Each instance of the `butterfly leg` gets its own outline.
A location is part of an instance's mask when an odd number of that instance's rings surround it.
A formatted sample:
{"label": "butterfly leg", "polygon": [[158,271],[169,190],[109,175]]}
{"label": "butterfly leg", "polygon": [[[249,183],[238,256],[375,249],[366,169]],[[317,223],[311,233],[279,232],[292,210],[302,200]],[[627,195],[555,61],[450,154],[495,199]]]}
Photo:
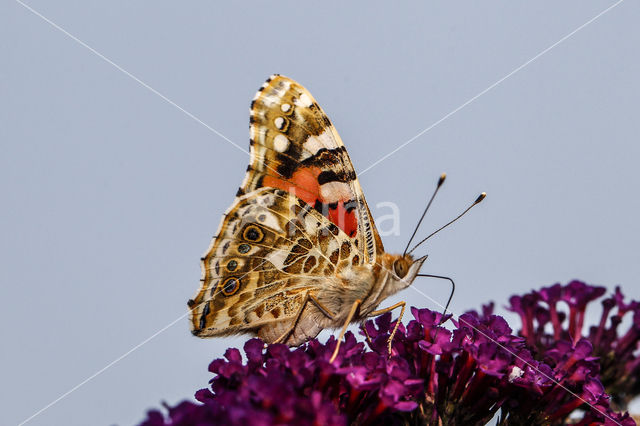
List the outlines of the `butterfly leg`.
{"label": "butterfly leg", "polygon": [[296,315],[295,319],[289,329],[278,338],[272,343],[281,343],[285,341],[295,329],[305,307],[308,302],[310,301],[317,306],[320,311],[325,315],[332,319],[334,318],[334,314],[329,311],[314,295],[307,291],[305,294],[303,301]]}
{"label": "butterfly leg", "polygon": [[372,344],[372,340],[368,333],[364,324],[364,322],[361,326],[362,331],[364,332],[365,336],[366,339],[370,346]]}
{"label": "butterfly leg", "polygon": [[391,355],[392,349],[392,345],[393,339],[402,320],[406,305],[406,302],[402,301],[388,307],[380,310],[374,311],[368,314],[369,317],[378,316],[395,309],[401,306],[401,311],[394,327],[388,341],[388,349],[389,355]]}
{"label": "butterfly leg", "polygon": [[318,307],[321,312],[331,319],[334,319],[335,315],[318,300],[313,294],[309,293],[308,292],[308,296],[311,301]]}
{"label": "butterfly leg", "polygon": [[349,325],[361,303],[361,300],[357,299],[353,304],[345,322],[337,340],[337,343],[334,351],[329,361],[331,364],[337,356],[341,342],[346,332]]}

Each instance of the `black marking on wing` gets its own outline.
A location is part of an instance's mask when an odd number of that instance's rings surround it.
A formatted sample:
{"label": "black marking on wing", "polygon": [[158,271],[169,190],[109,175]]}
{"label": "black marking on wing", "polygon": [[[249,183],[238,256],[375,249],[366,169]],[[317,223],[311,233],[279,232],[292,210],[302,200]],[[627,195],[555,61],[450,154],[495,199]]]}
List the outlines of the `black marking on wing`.
{"label": "black marking on wing", "polygon": [[354,200],[350,200],[344,204],[347,214],[348,213],[352,212],[357,206],[357,202]]}
{"label": "black marking on wing", "polygon": [[210,305],[208,302],[204,304],[204,307],[201,316],[199,325],[200,329],[204,329],[206,325],[206,318],[207,316],[210,312]]}
{"label": "black marking on wing", "polygon": [[341,146],[336,148],[331,149],[325,148],[321,148],[313,155],[309,157],[302,161],[302,165],[309,165],[307,166],[315,165],[319,166],[328,164],[338,164],[342,165],[341,153],[346,152],[345,146]]}
{"label": "black marking on wing", "polygon": [[297,168],[297,165],[294,161],[287,157],[281,156],[280,158],[281,162],[277,168],[278,173],[283,177],[287,179],[291,177]]}
{"label": "black marking on wing", "polygon": [[318,176],[318,182],[320,186],[326,183],[333,182],[348,182],[354,180],[355,176],[353,172],[349,172],[345,170],[340,170],[336,171],[332,170],[328,170],[321,172]]}

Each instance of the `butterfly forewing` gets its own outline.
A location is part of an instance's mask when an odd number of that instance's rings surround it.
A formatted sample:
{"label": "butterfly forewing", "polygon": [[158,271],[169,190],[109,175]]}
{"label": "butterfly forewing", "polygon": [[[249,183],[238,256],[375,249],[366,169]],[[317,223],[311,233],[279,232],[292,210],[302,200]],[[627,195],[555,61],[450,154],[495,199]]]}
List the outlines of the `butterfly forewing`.
{"label": "butterfly forewing", "polygon": [[377,256],[383,249],[357,177],[347,152],[337,132],[324,112],[309,92],[295,81],[282,76],[275,75],[268,79],[257,94],[251,105],[250,116],[250,134],[251,156],[250,165],[239,193],[249,193],[260,187],[275,187],[290,192],[320,212],[352,238],[358,241],[360,255],[366,263],[373,264]]}

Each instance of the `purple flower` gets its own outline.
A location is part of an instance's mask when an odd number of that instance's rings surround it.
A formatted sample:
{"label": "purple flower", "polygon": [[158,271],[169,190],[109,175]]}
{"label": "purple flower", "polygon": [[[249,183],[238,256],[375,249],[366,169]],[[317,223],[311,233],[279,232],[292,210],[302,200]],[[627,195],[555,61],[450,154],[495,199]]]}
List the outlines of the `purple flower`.
{"label": "purple flower", "polygon": [[[605,287],[591,286],[579,281],[573,281],[566,285],[556,284],[522,296],[515,296],[510,299],[509,309],[519,314],[522,324],[519,334],[525,338],[536,359],[558,361],[558,357],[567,352],[567,348],[573,347],[574,343],[581,346],[583,352],[592,352],[592,360],[597,360],[599,371],[589,368],[593,373],[597,373],[607,393],[611,395],[613,406],[619,409],[625,409],[629,401],[640,393],[640,360],[638,352],[640,348],[640,303],[636,301],[625,302],[619,287],[615,291],[613,295],[602,300],[602,310],[599,323],[586,329],[584,322],[586,308],[605,293]],[[623,317],[628,314],[633,317],[631,325],[625,333],[618,330]]]}
{"label": "purple flower", "polygon": [[[208,368],[213,375],[208,387],[195,392],[197,403],[185,401],[173,407],[165,406],[166,416],[157,410],[148,411],[144,426],[174,425],[299,424],[305,425],[388,424],[484,424],[497,417],[498,424],[563,424],[572,412],[579,408],[585,413],[578,424],[635,424],[629,416],[615,413],[611,407],[619,407],[638,393],[640,361],[633,355],[640,339],[640,303],[626,302],[619,291],[603,301],[603,315],[599,325],[591,328],[588,334],[583,333],[584,312],[588,304],[603,295],[603,289],[575,281],[566,286],[556,285],[510,299],[512,310],[520,315],[523,324],[518,336],[501,316],[493,315],[493,304],[482,306],[482,314],[468,312],[455,319],[427,309],[410,308],[414,319],[399,325],[389,353],[388,342],[395,324],[389,312],[362,325],[363,342],[348,332],[334,363],[328,362],[337,343],[333,337],[323,344],[314,339],[295,349],[279,344],[265,345],[260,339],[251,339],[244,344],[244,355],[236,348],[227,349],[223,358],[212,361]],[[617,332],[623,314],[633,312],[633,325],[624,333]]]}

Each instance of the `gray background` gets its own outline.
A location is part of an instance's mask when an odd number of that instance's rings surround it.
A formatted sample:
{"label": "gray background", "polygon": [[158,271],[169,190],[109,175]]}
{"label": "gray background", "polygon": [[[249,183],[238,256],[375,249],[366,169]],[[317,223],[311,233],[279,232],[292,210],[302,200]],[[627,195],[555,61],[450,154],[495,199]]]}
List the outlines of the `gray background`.
{"label": "gray background", "polygon": [[[199,261],[245,173],[248,156],[13,0],[0,3],[0,192],[2,199],[0,230],[1,425],[18,423],[185,313],[187,299],[195,293],[200,276]],[[510,294],[576,278],[611,287],[621,283],[627,295],[640,299],[638,133],[640,3],[628,0],[359,177],[375,215],[377,202],[392,201],[401,208],[401,236],[384,238],[387,251],[401,251],[441,171],[450,175],[419,235],[423,236],[458,213],[482,191],[489,193],[486,202],[420,250],[431,255],[423,271],[453,276],[459,286],[451,308],[458,313],[494,298],[501,309]],[[274,71],[294,78],[309,89],[328,113],[344,140],[357,171],[363,170],[614,3],[610,1],[438,2],[390,6],[382,3],[256,2],[228,5],[207,2],[123,1],[102,2],[30,0],[30,6],[244,148],[248,147],[248,105],[261,82]],[[192,338],[184,318],[31,421],[30,425],[135,423],[162,400],[174,404],[208,383],[207,364],[230,346],[242,345],[244,337],[209,340]],[[414,284],[442,304],[449,288],[438,280],[422,280]],[[387,302],[406,300],[412,305],[437,308],[435,304],[410,288]]]}

